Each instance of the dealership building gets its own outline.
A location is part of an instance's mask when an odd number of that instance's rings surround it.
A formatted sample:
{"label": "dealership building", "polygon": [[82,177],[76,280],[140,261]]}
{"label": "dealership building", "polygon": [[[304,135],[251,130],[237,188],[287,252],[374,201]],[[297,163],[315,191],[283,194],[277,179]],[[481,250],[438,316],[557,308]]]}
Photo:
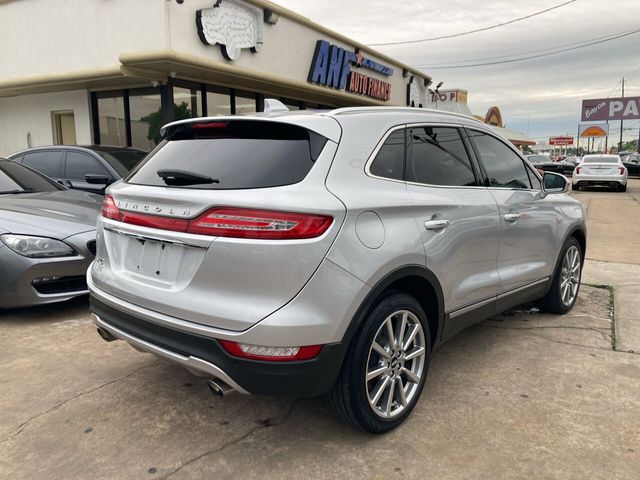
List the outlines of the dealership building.
{"label": "dealership building", "polygon": [[149,150],[159,141],[159,126],[172,120],[191,117],[250,113],[264,110],[265,99],[277,98],[291,110],[365,105],[426,106],[430,79],[427,75],[270,2],[257,0],[0,0],[0,59],[0,157],[30,146],[54,144],[87,144],[126,145]]}

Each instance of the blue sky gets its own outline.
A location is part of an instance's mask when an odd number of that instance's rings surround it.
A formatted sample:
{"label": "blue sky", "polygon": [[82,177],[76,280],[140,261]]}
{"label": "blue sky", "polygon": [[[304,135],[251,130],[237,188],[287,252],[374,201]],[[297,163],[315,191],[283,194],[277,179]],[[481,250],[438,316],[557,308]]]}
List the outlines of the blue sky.
{"label": "blue sky", "polygon": [[[499,106],[507,127],[541,140],[557,134],[576,134],[582,98],[620,97],[620,78],[627,77],[625,96],[640,96],[640,33],[598,45],[542,58],[498,65],[459,69],[437,69],[429,67],[452,62],[514,54],[570,44],[640,28],[640,0],[577,0],[565,6],[529,19],[491,30],[459,37],[408,45],[373,47],[409,65],[418,66],[433,78],[435,84],[444,80],[444,88],[463,88],[469,91],[469,106],[475,114],[484,115],[491,105]],[[393,2],[385,0],[273,0],[279,4],[349,37],[366,44],[411,40],[458,33],[500,23],[560,4],[564,0],[530,0],[526,2],[511,0],[450,0],[439,2],[412,0]],[[640,121],[632,121],[625,124],[625,139],[637,138]],[[617,139],[619,128],[619,124],[611,126],[612,135]]]}

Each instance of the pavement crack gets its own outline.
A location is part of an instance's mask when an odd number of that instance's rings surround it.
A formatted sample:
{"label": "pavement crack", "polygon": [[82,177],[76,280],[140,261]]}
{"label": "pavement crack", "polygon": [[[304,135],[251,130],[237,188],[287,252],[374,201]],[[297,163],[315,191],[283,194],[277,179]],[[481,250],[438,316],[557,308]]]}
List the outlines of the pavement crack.
{"label": "pavement crack", "polygon": [[0,443],[4,443],[16,437],[34,420],[57,410],[66,404],[80,397],[97,391],[109,385],[125,380],[141,370],[155,366],[159,364],[159,362],[155,362],[155,363],[138,367],[126,375],[109,381],[87,390],[78,393],[66,399],[44,411],[31,417],[16,427],[15,431],[0,441]]}
{"label": "pavement crack", "polygon": [[241,436],[229,441],[214,449],[202,453],[180,465],[173,470],[158,478],[158,480],[164,480],[172,476],[191,464],[211,455],[221,452],[227,448],[243,441],[259,430],[270,428],[284,424],[292,414],[295,407],[298,404],[299,400],[294,400],[289,407],[288,411],[279,419],[273,422],[263,423],[251,429]]}
{"label": "pavement crack", "polygon": [[616,351],[609,348],[587,345],[564,341],[559,340],[533,332],[536,330],[540,330],[556,328],[568,328],[577,329],[592,330],[602,335],[608,339],[611,337],[603,332],[593,328],[587,327],[565,327],[559,326],[537,327],[506,327],[486,325],[480,325],[481,327],[488,328],[508,330],[518,330],[525,331],[527,334],[551,341],[551,342],[584,348],[611,351]]}

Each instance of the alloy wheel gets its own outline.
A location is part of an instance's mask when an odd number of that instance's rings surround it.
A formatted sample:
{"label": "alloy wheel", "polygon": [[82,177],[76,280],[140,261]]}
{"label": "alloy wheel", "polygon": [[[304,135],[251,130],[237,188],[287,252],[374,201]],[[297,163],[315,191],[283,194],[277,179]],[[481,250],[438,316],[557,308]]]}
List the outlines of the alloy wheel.
{"label": "alloy wheel", "polygon": [[581,268],[581,261],[579,249],[573,244],[566,252],[563,260],[560,281],[560,293],[562,302],[566,306],[572,305],[576,298],[580,284]]}
{"label": "alloy wheel", "polygon": [[365,386],[369,403],[375,414],[383,418],[392,418],[402,413],[412,402],[418,391],[424,371],[426,353],[426,345],[425,336],[422,324],[416,315],[408,310],[398,310],[390,315],[382,322],[375,335],[369,351],[365,380]]}

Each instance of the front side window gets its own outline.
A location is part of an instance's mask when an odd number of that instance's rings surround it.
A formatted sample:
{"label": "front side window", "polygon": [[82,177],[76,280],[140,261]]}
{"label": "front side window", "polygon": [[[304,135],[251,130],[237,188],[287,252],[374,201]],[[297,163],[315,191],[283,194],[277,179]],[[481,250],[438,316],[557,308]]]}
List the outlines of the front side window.
{"label": "front side window", "polygon": [[477,185],[472,165],[459,132],[456,128],[448,127],[430,127],[415,127],[409,130],[410,136],[411,153],[407,158],[407,164],[406,181],[433,185],[452,186],[473,186]]}
{"label": "front side window", "polygon": [[403,180],[403,175],[405,155],[405,129],[401,129],[395,131],[389,135],[375,157],[369,169],[371,174],[380,177],[399,180]]}
{"label": "front side window", "polygon": [[0,160],[0,194],[6,193],[23,192],[52,192],[65,189],[52,180],[23,166],[12,161]]}
{"label": "front side window", "polygon": [[469,134],[476,146],[478,153],[487,173],[491,187],[521,189],[531,189],[532,187],[523,161],[514,151],[501,141],[490,135],[482,132],[470,130]]}
{"label": "front side window", "polygon": [[95,159],[89,155],[79,152],[71,151],[67,153],[66,162],[66,178],[73,180],[85,181],[85,174],[92,174],[109,175],[105,168]]}

